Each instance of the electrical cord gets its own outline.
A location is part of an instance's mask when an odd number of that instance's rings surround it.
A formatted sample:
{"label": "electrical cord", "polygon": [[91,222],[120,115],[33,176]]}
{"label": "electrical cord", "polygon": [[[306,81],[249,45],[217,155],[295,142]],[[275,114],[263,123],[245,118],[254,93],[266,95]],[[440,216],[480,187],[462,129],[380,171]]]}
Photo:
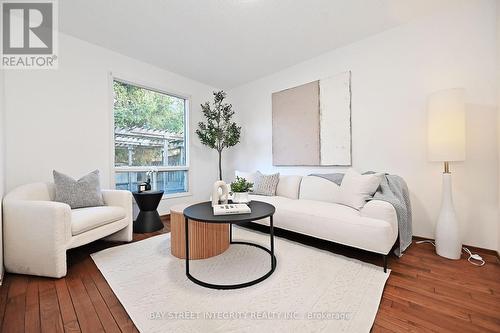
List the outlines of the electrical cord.
{"label": "electrical cord", "polygon": [[[477,254],[472,253],[468,248],[464,247],[462,247],[462,249],[465,253],[469,255],[468,259],[467,260],[472,264],[477,266],[481,266],[485,265],[485,262],[481,256]],[[435,248],[435,242],[430,240],[424,240],[420,241],[416,241],[416,244],[429,243],[433,245]]]}

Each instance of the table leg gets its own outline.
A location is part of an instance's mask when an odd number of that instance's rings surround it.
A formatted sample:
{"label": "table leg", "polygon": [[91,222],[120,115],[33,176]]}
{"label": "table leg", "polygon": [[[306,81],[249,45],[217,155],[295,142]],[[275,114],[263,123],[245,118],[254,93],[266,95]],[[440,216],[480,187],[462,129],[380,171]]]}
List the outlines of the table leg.
{"label": "table leg", "polygon": [[229,229],[230,227],[229,234],[229,241],[231,245],[232,242],[232,223],[229,223]]}
{"label": "table leg", "polygon": [[274,255],[274,234],[273,217],[270,215],[270,249],[258,244],[248,242],[238,241],[232,241],[232,223],[230,223],[230,244],[238,244],[256,247],[262,250],[271,255],[271,269],[265,274],[258,278],[251,281],[246,282],[238,284],[222,285],[209,283],[198,279],[192,276],[189,272],[189,229],[188,218],[184,216],[185,218],[185,237],[186,249],[185,253],[186,255],[186,275],[188,279],[199,285],[207,288],[216,289],[221,289],[225,290],[230,289],[235,289],[248,287],[256,284],[266,279],[273,274],[277,265],[277,261]]}
{"label": "table leg", "polygon": [[274,232],[273,221],[273,217],[271,214],[270,219],[270,233],[271,251],[271,266],[273,270],[275,268],[275,264],[274,249]]}
{"label": "table leg", "polygon": [[189,224],[188,219],[189,218],[185,217],[185,243],[186,249],[185,253],[186,265],[186,275],[189,275]]}

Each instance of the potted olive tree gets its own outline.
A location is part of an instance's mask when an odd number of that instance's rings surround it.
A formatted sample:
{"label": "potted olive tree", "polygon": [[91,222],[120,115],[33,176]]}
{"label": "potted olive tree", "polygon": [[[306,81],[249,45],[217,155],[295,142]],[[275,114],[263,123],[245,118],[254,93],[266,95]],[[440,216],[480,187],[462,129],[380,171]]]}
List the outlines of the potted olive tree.
{"label": "potted olive tree", "polygon": [[231,190],[233,193],[233,202],[236,203],[247,203],[250,201],[249,198],[249,192],[253,187],[253,183],[249,182],[244,178],[240,177],[237,176],[235,181],[231,183],[230,188],[231,186]]}
{"label": "potted olive tree", "polygon": [[240,142],[241,129],[232,119],[234,112],[232,109],[232,105],[224,102],[226,95],[224,91],[213,92],[214,98],[213,106],[211,106],[209,102],[202,104],[201,107],[203,114],[206,119],[206,122],[199,122],[196,133],[202,144],[206,145],[210,148],[215,149],[218,153],[219,180],[222,180],[222,151],[227,148],[234,146]]}

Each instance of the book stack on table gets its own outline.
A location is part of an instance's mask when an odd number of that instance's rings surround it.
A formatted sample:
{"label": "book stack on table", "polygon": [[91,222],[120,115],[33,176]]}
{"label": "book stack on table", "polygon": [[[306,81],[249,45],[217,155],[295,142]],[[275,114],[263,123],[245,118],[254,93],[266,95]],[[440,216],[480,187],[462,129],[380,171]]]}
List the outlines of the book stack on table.
{"label": "book stack on table", "polygon": [[249,206],[245,204],[222,204],[220,205],[214,205],[213,207],[213,211],[214,215],[219,215],[238,214],[250,214],[251,210]]}

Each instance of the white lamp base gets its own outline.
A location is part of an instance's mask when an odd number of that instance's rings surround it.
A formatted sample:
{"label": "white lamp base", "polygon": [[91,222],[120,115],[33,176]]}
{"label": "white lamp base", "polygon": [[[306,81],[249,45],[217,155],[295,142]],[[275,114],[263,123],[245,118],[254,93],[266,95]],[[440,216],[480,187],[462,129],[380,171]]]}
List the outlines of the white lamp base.
{"label": "white lamp base", "polygon": [[453,204],[451,182],[451,173],[443,173],[442,203],[440,212],[435,231],[435,237],[436,253],[441,256],[446,258],[455,260],[460,259],[462,250],[461,239],[459,229],[458,222]]}

